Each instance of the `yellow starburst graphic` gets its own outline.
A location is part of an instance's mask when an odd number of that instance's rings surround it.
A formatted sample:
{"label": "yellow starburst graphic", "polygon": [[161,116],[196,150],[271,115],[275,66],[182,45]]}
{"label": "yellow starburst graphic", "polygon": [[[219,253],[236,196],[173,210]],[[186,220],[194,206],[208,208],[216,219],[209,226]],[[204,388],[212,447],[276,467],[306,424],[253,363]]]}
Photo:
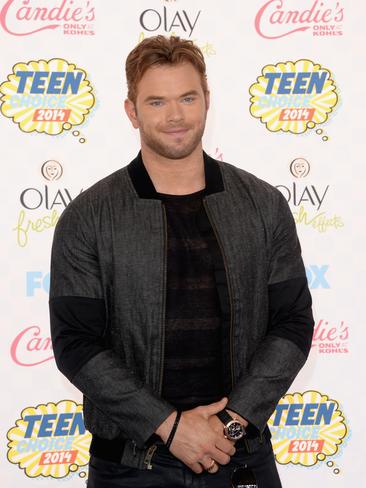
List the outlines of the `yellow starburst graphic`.
{"label": "yellow starburst graphic", "polygon": [[22,411],[21,418],[16,421],[16,425],[8,431],[9,444],[8,459],[11,463],[19,465],[20,468],[25,470],[26,475],[33,478],[40,476],[58,478],[62,478],[89,462],[89,447],[92,435],[85,429],[83,421],[82,406],[70,400],[63,400],[56,404],[52,403],[42,404],[35,407],[27,407]]}
{"label": "yellow starburst graphic", "polygon": [[324,123],[338,102],[338,97],[335,84],[330,71],[320,65],[306,59],[301,59],[295,62],[281,62],[275,65],[267,65],[262,69],[262,74],[250,88],[250,112],[252,116],[259,119],[272,132],[282,131],[297,134],[303,133],[319,124]]}
{"label": "yellow starburst graphic", "polygon": [[1,103],[1,113],[5,116],[12,119],[14,123],[18,124],[20,129],[25,132],[35,132],[56,135],[75,126],[82,124],[94,105],[95,99],[91,85],[84,70],[60,58],[56,58],[49,60],[31,61],[27,63],[18,63],[13,68],[13,73],[8,76],[8,80],[0,85]]}
{"label": "yellow starburst graphic", "polygon": [[338,402],[316,391],[308,391],[304,393],[287,394],[280,401],[269,421],[269,425],[272,432],[272,443],[277,462],[281,464],[299,464],[305,466],[313,466],[318,462],[336,454],[348,432],[344,416],[340,410]]}

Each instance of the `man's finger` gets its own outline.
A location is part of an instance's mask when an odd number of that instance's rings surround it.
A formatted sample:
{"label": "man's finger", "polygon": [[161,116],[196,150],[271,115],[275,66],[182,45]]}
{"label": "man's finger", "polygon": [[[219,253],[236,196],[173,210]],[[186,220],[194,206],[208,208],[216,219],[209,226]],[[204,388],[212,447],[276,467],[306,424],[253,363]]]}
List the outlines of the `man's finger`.
{"label": "man's finger", "polygon": [[216,448],[212,450],[212,451],[210,454],[211,457],[220,464],[223,465],[225,465],[229,463],[231,458],[230,457],[230,456],[219,449]]}
{"label": "man's finger", "polygon": [[196,462],[197,463],[188,464],[187,466],[193,471],[197,474],[201,474],[202,473],[204,469],[203,467],[200,463]]}
{"label": "man's finger", "polygon": [[208,417],[217,413],[224,409],[228,401],[228,397],[223,397],[220,401],[209,404],[209,405],[204,406],[200,407],[203,408],[205,415]]}
{"label": "man's finger", "polygon": [[236,449],[231,441],[228,440],[223,438],[224,439],[219,439],[216,443],[216,447],[225,453],[231,456],[235,454],[236,450]]}
{"label": "man's finger", "polygon": [[219,467],[216,461],[211,458],[207,459],[209,460],[199,463],[203,466],[204,470],[212,474],[216,473],[218,471]]}

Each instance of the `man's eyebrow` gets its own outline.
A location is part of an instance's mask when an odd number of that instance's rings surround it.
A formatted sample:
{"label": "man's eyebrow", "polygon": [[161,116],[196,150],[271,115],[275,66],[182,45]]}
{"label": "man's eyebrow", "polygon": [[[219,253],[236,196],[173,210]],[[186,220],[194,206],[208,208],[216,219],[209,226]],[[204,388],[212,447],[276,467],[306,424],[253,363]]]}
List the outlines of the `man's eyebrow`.
{"label": "man's eyebrow", "polygon": [[158,96],[150,95],[152,96],[148,96],[144,101],[145,103],[153,100],[164,100],[165,98],[166,97]]}
{"label": "man's eyebrow", "polygon": [[199,95],[199,92],[196,90],[192,90],[190,91],[185,93],[179,96],[181,97],[178,98],[186,97],[192,95]]}
{"label": "man's eyebrow", "polygon": [[[145,103],[156,100],[163,100],[167,97],[151,95],[146,98],[145,97],[144,103]],[[192,90],[190,91],[182,94],[177,98],[182,98],[193,95],[199,95],[199,92],[196,90]]]}

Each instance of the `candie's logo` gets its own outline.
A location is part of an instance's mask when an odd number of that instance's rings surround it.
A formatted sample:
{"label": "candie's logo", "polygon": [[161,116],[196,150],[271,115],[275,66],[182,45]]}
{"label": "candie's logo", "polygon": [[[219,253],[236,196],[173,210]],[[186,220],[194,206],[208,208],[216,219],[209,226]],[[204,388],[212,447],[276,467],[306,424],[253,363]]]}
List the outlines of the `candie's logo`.
{"label": "candie's logo", "polygon": [[272,40],[282,38],[291,35],[306,32],[318,37],[341,36],[343,32],[342,22],[344,17],[342,2],[338,0],[266,0],[257,12],[254,23],[257,33],[263,38]]}
{"label": "candie's logo", "polygon": [[8,80],[0,85],[0,92],[1,112],[4,116],[12,119],[14,123],[18,124],[20,129],[25,132],[35,132],[56,135],[83,123],[95,104],[95,100],[92,88],[84,70],[59,58],[48,60],[42,60],[16,64],[13,68],[13,73],[8,76]]}
{"label": "candie's logo", "polygon": [[348,431],[344,415],[337,401],[317,391],[307,391],[303,393],[287,394],[281,399],[269,421],[272,434],[272,442],[277,462],[281,464],[291,464],[307,466],[312,466],[335,455],[346,438]]}
{"label": "candie's logo", "polygon": [[[9,440],[8,447],[8,461],[17,465],[24,470],[27,476],[33,478],[41,476],[46,477],[63,478],[71,472],[76,472],[89,461],[89,447],[91,439],[91,435],[85,428],[83,419],[82,406],[70,400],[63,400],[56,404],[52,403],[43,404],[36,407],[28,407],[23,410],[15,426],[10,429],[7,436]],[[79,472],[79,477],[85,477],[86,472]]]}
{"label": "candie's logo", "polygon": [[[282,131],[297,134],[303,133],[309,129],[313,129],[317,125],[325,123],[338,101],[335,83],[329,70],[309,60],[302,59],[295,62],[290,61],[282,62],[275,65],[267,65],[262,69],[262,74],[250,88],[250,112],[252,116],[259,119],[269,131],[274,132]],[[323,136],[323,140],[327,140],[328,136]]]}
{"label": "candie's logo", "polygon": [[26,36],[36,34],[44,31],[48,32],[53,31],[60,32],[66,35],[90,36],[95,34],[94,27],[92,23],[95,19],[95,9],[92,0],[6,0],[3,4],[0,10],[0,26],[6,33],[15,36]]}
{"label": "candie's logo", "polygon": [[343,320],[334,321],[321,319],[316,321],[312,342],[312,348],[320,354],[334,355],[335,354],[349,354],[349,330],[350,328],[347,322]]}
{"label": "candie's logo", "polygon": [[43,333],[38,325],[32,325],[25,328],[18,333],[11,344],[10,353],[13,362],[19,366],[28,367],[37,366],[53,359],[54,357],[52,349],[52,344],[50,334],[44,335]]}

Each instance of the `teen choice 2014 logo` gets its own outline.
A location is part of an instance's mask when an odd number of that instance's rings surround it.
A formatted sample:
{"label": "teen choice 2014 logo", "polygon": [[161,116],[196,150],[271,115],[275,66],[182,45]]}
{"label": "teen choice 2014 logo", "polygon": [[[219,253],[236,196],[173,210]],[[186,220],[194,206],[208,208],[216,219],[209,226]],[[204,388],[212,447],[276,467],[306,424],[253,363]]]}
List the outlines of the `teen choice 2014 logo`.
{"label": "teen choice 2014 logo", "polygon": [[317,391],[307,391],[303,393],[288,394],[282,397],[270,419],[269,424],[272,434],[272,442],[276,460],[280,464],[292,464],[310,467],[335,455],[348,435],[348,430],[344,416],[337,401]]}
{"label": "teen choice 2014 logo", "polygon": [[[78,471],[80,467],[87,465],[89,458],[89,447],[91,439],[91,435],[85,428],[83,419],[82,406],[70,400],[64,400],[57,403],[40,404],[36,407],[28,407],[23,410],[20,419],[16,420],[16,425],[9,430],[7,436],[9,440],[8,460],[23,469],[28,477],[34,478],[39,476],[57,478],[64,478],[72,472]],[[80,472],[79,477],[86,477],[86,472]]]}
{"label": "teen choice 2014 logo", "polygon": [[28,133],[35,132],[56,135],[75,126],[81,125],[95,104],[95,100],[92,87],[87,78],[87,73],[82,69],[60,58],[55,58],[50,60],[31,61],[27,63],[18,63],[13,68],[13,72],[8,76],[8,80],[0,84],[0,91],[1,113],[17,124],[21,130]]}
{"label": "teen choice 2014 logo", "polygon": [[259,119],[269,131],[276,132],[281,131],[296,134],[303,133],[327,121],[329,115],[334,109],[338,102],[337,90],[330,71],[320,65],[306,59],[301,59],[295,62],[281,62],[275,65],[268,64],[262,69],[262,74],[250,88],[250,112],[252,116]]}

